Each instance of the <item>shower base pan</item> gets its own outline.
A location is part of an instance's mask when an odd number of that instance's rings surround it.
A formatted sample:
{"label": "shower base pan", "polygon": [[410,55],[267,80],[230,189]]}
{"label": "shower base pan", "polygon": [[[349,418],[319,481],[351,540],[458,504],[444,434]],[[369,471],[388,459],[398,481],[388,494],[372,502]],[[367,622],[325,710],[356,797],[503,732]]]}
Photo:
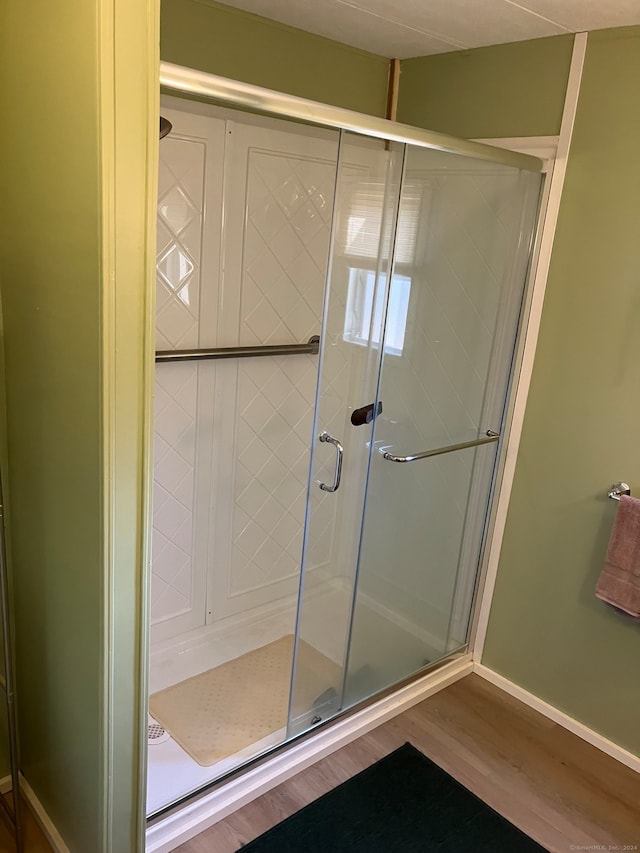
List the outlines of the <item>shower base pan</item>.
{"label": "shower base pan", "polygon": [[[294,638],[291,634],[158,692],[150,696],[150,712],[154,719],[164,727],[178,744],[201,766],[210,766],[255,744],[283,729],[287,721]],[[296,691],[298,700],[303,704],[313,704],[319,685],[337,687],[341,675],[339,666],[311,646],[301,641]]]}

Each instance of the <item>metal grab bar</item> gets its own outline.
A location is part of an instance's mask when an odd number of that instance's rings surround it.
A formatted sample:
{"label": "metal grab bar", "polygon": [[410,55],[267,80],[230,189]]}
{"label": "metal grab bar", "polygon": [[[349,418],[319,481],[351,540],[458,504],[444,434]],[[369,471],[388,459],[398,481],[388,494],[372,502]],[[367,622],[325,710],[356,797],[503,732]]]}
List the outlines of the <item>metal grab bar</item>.
{"label": "metal grab bar", "polygon": [[380,447],[380,451],[385,459],[389,461],[402,463],[409,462],[431,457],[486,444],[495,442],[499,440],[501,434],[488,430],[487,437],[471,441],[448,446],[412,455],[404,456],[397,456]]}
{"label": "metal grab bar", "polygon": [[159,363],[206,360],[232,358],[288,355],[299,354],[318,354],[320,337],[314,334],[306,344],[265,345],[211,348],[187,350],[180,350],[158,351],[155,355],[155,362]]}

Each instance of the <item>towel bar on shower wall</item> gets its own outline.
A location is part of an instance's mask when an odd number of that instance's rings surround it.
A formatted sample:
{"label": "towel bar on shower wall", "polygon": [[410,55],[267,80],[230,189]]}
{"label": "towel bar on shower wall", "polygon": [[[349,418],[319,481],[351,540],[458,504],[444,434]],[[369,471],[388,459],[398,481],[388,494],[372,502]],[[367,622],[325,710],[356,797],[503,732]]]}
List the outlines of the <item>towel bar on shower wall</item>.
{"label": "towel bar on shower wall", "polygon": [[631,490],[628,484],[623,482],[619,482],[612,485],[607,495],[610,499],[614,500],[619,501],[622,495],[631,495]]}

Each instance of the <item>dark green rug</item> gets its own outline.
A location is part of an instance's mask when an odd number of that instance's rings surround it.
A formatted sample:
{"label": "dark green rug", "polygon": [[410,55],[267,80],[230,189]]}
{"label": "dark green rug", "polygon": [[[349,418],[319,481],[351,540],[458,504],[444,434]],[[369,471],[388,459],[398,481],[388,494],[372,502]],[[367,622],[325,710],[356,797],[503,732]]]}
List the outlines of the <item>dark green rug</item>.
{"label": "dark green rug", "polygon": [[540,853],[545,850],[408,743],[242,847],[242,853],[432,853]]}

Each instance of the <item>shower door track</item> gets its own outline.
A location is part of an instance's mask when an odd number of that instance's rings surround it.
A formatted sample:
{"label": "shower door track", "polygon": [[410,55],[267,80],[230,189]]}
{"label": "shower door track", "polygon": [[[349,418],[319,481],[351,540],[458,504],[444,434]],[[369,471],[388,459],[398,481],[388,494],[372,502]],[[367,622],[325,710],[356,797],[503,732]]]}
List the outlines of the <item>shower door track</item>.
{"label": "shower door track", "polygon": [[163,89],[175,91],[238,107],[331,128],[349,131],[362,135],[474,158],[480,160],[511,166],[531,172],[544,172],[546,163],[538,157],[467,140],[401,123],[298,97],[163,61],[160,64],[160,85]]}
{"label": "shower door track", "polygon": [[[203,787],[158,810],[147,817],[146,853],[174,849],[166,846],[171,840],[176,846],[282,782],[335,751],[471,673],[473,668],[472,658],[467,645],[444,658],[338,713],[331,718],[246,762]],[[180,834],[180,819],[184,814],[187,827],[203,824],[195,833]],[[248,777],[253,774],[264,777],[257,792]],[[233,789],[223,803],[211,802],[229,788]],[[285,768],[274,769],[273,765],[289,757]],[[297,750],[301,755],[290,755]]]}

